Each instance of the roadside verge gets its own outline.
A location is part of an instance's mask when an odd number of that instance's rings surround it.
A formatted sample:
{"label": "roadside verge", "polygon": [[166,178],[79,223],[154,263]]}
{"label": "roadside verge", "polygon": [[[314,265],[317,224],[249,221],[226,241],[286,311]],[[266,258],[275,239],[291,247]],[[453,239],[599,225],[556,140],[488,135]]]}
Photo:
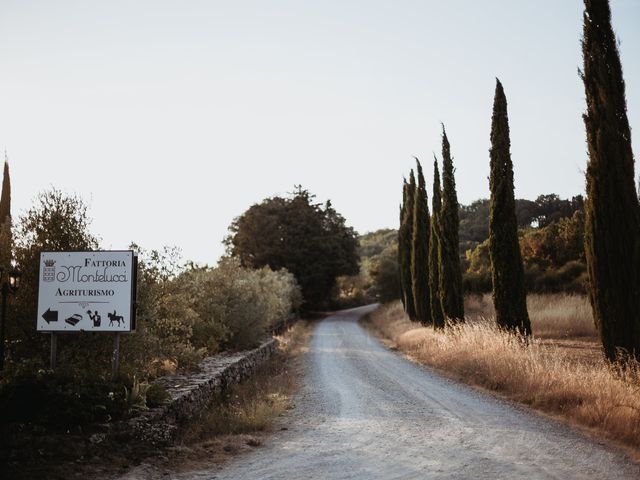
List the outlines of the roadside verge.
{"label": "roadside verge", "polygon": [[525,342],[522,338],[499,330],[494,323],[486,320],[469,322],[438,331],[410,321],[403,312],[400,303],[381,306],[363,321],[386,340],[387,345],[403,353],[413,360],[433,368],[444,375],[468,384],[485,389],[571,423],[625,447],[636,459],[640,459],[640,368],[633,366],[623,371],[614,369],[597,356],[586,360],[569,355],[561,348],[547,345],[535,339]]}

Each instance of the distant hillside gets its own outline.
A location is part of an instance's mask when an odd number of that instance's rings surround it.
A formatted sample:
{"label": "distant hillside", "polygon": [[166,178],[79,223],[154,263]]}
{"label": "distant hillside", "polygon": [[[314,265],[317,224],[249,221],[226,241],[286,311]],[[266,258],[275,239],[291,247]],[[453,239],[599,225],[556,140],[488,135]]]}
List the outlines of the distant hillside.
{"label": "distant hillside", "polygon": [[359,248],[359,253],[362,260],[369,259],[374,256],[378,255],[388,247],[397,244],[397,229],[380,229],[373,232],[369,232],[359,236],[360,247]]}

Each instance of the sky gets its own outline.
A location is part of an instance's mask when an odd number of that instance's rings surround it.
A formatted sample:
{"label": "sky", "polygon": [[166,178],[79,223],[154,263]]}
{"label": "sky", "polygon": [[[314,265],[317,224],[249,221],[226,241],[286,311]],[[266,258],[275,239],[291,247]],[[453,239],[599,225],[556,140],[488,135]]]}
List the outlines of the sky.
{"label": "sky", "polygon": [[[54,187],[79,195],[89,204],[93,232],[101,238],[102,248],[123,249],[134,241],[148,250],[172,244],[181,248],[186,259],[213,265],[225,249],[221,243],[233,218],[266,197],[287,194],[299,183],[323,202],[328,199],[360,234],[385,227],[396,228],[403,178],[414,165],[414,154],[422,160],[430,186],[433,156],[441,153],[441,123],[445,124],[454,160],[459,201],[464,204],[488,197],[489,135],[496,76],[502,81],[508,101],[516,197],[532,199],[551,192],[567,198],[583,192],[587,154],[583,121],[584,91],[577,72],[581,64],[582,1],[578,0],[448,0],[198,1],[194,0],[74,1],[0,0],[0,149],[6,149],[11,167],[13,220],[29,208],[38,192]],[[640,151],[640,140],[633,127],[640,125],[640,1],[612,0],[613,24],[620,41],[634,151]]]}

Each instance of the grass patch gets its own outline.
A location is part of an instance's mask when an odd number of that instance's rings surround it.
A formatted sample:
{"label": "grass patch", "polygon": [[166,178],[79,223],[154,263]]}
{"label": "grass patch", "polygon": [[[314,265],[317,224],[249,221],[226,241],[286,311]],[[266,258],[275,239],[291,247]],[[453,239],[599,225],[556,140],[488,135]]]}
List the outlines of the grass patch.
{"label": "grass patch", "polygon": [[[538,338],[582,338],[597,339],[598,335],[593,320],[591,308],[588,299],[585,295],[560,293],[556,294],[531,294],[527,296],[527,305],[532,327],[533,335]],[[493,319],[495,315],[491,293],[481,295],[470,295],[465,298],[465,316],[469,319],[475,321],[485,319]]]}
{"label": "grass patch", "polygon": [[[399,302],[386,305],[371,314],[367,320],[384,336],[388,338],[402,351],[418,361],[468,383],[496,391],[510,398],[545,412],[561,416],[633,448],[636,454],[640,453],[640,364],[634,364],[624,371],[617,370],[604,361],[602,354],[593,349],[587,359],[576,355],[559,344],[535,337],[540,331],[542,336],[557,336],[565,338],[572,332],[584,333],[585,318],[577,318],[585,300],[567,295],[539,295],[529,299],[534,338],[527,342],[520,337],[500,330],[493,319],[482,306],[487,297],[473,297],[467,302],[469,315],[466,323],[453,326],[441,331],[423,327],[407,318]],[[552,318],[562,326],[557,327]],[[538,312],[530,306],[538,306]]]}
{"label": "grass patch", "polygon": [[187,445],[209,440],[215,436],[253,433],[267,430],[279,416],[291,407],[291,398],[298,387],[298,355],[305,351],[310,333],[310,325],[304,321],[299,321],[288,331],[278,337],[279,343],[278,349],[271,359],[257,369],[254,375],[240,383],[235,385],[213,402],[209,409],[205,410],[200,416],[192,421],[181,431],[180,442]]}

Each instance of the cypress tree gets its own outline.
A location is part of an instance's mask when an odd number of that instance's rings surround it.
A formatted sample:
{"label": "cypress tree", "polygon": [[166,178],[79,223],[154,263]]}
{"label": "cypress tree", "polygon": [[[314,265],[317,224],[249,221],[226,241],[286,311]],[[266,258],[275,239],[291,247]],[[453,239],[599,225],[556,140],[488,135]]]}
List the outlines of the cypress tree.
{"label": "cypress tree", "polygon": [[439,328],[444,328],[444,316],[440,299],[439,262],[440,234],[440,225],[439,216],[441,209],[441,200],[440,177],[437,160],[434,155],[434,171],[433,182],[432,205],[432,211],[430,227],[429,250],[429,275],[430,307],[431,315],[434,327]]}
{"label": "cypress tree", "polygon": [[0,268],[9,269],[12,257],[12,243],[13,245],[11,230],[11,200],[10,183],[9,168],[5,152],[5,160],[3,173],[2,188],[0,195]]}
{"label": "cypress tree", "polygon": [[490,214],[489,225],[490,229],[489,246],[492,269],[493,297],[498,326],[525,335],[530,335],[531,327],[527,309],[523,267],[517,232],[517,225],[514,194],[513,169],[510,153],[510,141],[506,99],[501,82],[497,79],[494,101],[491,132],[490,167]]}
{"label": "cypress tree", "polygon": [[5,153],[5,158],[3,174],[2,188],[0,196],[0,225],[1,225],[10,218],[11,202],[11,198],[9,168],[8,161]]}
{"label": "cypress tree", "polygon": [[428,263],[429,241],[429,232],[430,228],[428,203],[425,180],[420,163],[416,157],[418,181],[413,207],[413,223],[411,259],[411,272],[416,319],[424,324],[432,324],[429,286],[429,272]]}
{"label": "cypress tree", "polygon": [[411,267],[411,259],[413,228],[413,206],[416,186],[414,173],[412,169],[409,178],[409,182],[404,184],[402,216],[399,232],[399,251],[400,261],[399,265],[403,292],[403,303],[407,314],[412,320],[416,320],[415,306],[413,294]]}
{"label": "cypress tree", "polygon": [[397,257],[400,288],[401,296],[401,301],[406,312],[406,291],[405,280],[403,272],[403,266],[405,251],[405,243],[403,235],[405,229],[403,225],[406,208],[408,185],[405,177],[403,180],[402,201],[400,205],[399,214],[398,242]]}
{"label": "cypress tree", "polygon": [[607,0],[585,0],[582,46],[584,64],[581,76],[585,87],[587,109],[583,117],[586,128],[589,160],[586,173],[587,191],[585,230],[585,251],[589,276],[589,291],[595,322],[600,334],[605,356],[611,361],[622,360],[629,354],[640,360],[640,209],[634,183],[634,165],[629,124],[626,111],[625,85],[614,33],[611,24],[611,11]]}
{"label": "cypress tree", "polygon": [[451,155],[449,142],[443,124],[442,143],[443,169],[442,180],[443,185],[442,192],[442,202],[440,218],[441,240],[439,244],[440,274],[440,299],[445,317],[457,320],[464,320],[464,304],[462,282],[462,276],[459,253],[459,224],[458,203],[455,183],[454,170]]}

